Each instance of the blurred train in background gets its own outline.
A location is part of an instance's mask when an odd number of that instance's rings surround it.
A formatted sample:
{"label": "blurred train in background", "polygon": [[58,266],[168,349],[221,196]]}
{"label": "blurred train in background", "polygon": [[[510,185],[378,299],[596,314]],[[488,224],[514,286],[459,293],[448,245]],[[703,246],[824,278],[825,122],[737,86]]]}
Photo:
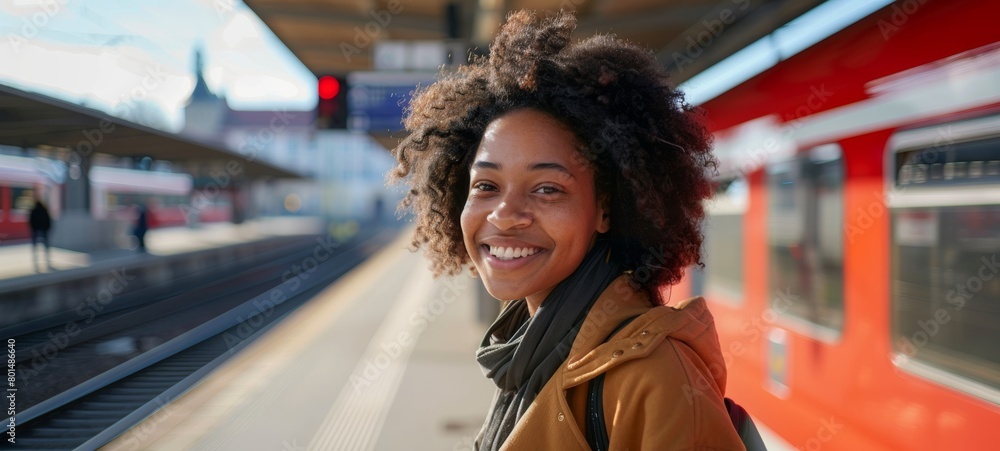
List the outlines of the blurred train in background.
{"label": "blurred train in background", "polygon": [[1000,443],[1000,204],[1000,29],[994,24],[1000,8],[995,2],[910,1],[894,3],[704,104],[720,160],[718,190],[706,224],[705,270],[694,269],[670,294],[674,300],[702,293],[712,304],[729,373],[728,393],[798,449],[987,449]]}
{"label": "blurred train in background", "polygon": [[[150,228],[190,225],[194,222],[201,223],[229,221],[232,216],[231,193],[224,189],[211,196],[202,196],[208,201],[198,203],[197,208],[192,208],[192,200],[198,193],[189,174],[96,166],[90,169],[91,189],[91,212],[95,219],[106,220],[134,221],[137,216],[137,206],[145,203],[149,212],[148,218]],[[17,241],[31,238],[27,219],[37,197],[43,201],[54,219],[59,219],[64,204],[66,169],[63,163],[50,159],[0,155],[0,241]]]}

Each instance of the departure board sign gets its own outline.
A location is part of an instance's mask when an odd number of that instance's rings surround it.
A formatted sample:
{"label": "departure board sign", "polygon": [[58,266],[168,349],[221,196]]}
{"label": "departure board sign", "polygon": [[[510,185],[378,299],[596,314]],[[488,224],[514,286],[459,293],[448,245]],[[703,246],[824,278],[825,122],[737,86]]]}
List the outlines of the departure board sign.
{"label": "departure board sign", "polygon": [[402,130],[405,111],[414,92],[419,87],[426,87],[435,81],[437,72],[354,72],[348,77],[349,85],[348,109],[350,113],[348,120],[348,128],[352,130],[380,134],[390,134]]}

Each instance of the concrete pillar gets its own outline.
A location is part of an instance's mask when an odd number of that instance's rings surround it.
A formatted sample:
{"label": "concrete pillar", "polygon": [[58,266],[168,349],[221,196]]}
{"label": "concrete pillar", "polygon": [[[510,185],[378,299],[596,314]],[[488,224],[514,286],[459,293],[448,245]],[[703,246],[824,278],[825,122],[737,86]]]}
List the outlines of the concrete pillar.
{"label": "concrete pillar", "polygon": [[249,185],[242,174],[233,177],[231,193],[232,193],[231,206],[232,210],[231,215],[231,222],[235,224],[241,224],[247,219],[253,218],[248,214],[250,199]]}
{"label": "concrete pillar", "polygon": [[81,213],[91,214],[91,186],[89,177],[89,173],[91,165],[91,153],[81,153],[75,150],[69,154],[68,168],[65,189],[65,199],[64,210],[68,213],[83,214]]}
{"label": "concrete pillar", "polygon": [[63,210],[58,220],[53,223],[50,239],[54,247],[86,252],[117,248],[119,238],[127,234],[128,226],[127,221],[100,220],[95,219],[91,199],[92,189],[89,176],[89,172],[92,165],[91,157],[93,148],[82,152],[78,149],[71,152],[68,159],[68,171],[64,187],[64,201]]}

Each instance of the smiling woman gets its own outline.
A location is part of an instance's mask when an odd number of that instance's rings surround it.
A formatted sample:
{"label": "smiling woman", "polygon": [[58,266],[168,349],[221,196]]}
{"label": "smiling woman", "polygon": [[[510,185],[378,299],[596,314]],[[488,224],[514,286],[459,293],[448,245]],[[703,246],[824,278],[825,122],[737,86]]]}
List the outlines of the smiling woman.
{"label": "smiling woman", "polygon": [[476,357],[484,372],[499,387],[477,443],[478,449],[744,449],[724,403],[726,372],[712,317],[701,297],[668,304],[661,291],[681,278],[685,267],[700,262],[702,201],[712,194],[708,171],[713,167],[708,134],[649,52],[606,35],[569,43],[576,18],[564,12],[546,19],[522,11],[511,16],[490,47],[490,54],[416,94],[405,126],[410,134],[393,152],[399,163],[391,177],[412,187],[401,206],[416,213],[415,248],[424,247],[436,274],[455,274],[466,268],[479,275],[492,296],[509,301],[484,338]]}

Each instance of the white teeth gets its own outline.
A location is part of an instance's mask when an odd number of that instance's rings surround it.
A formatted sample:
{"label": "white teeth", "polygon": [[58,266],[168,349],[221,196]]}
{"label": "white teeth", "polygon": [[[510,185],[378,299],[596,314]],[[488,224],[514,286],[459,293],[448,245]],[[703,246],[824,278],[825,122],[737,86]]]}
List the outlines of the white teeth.
{"label": "white teeth", "polygon": [[537,248],[519,248],[507,247],[489,246],[490,254],[502,260],[510,260],[516,258],[520,258],[535,254],[541,250]]}

